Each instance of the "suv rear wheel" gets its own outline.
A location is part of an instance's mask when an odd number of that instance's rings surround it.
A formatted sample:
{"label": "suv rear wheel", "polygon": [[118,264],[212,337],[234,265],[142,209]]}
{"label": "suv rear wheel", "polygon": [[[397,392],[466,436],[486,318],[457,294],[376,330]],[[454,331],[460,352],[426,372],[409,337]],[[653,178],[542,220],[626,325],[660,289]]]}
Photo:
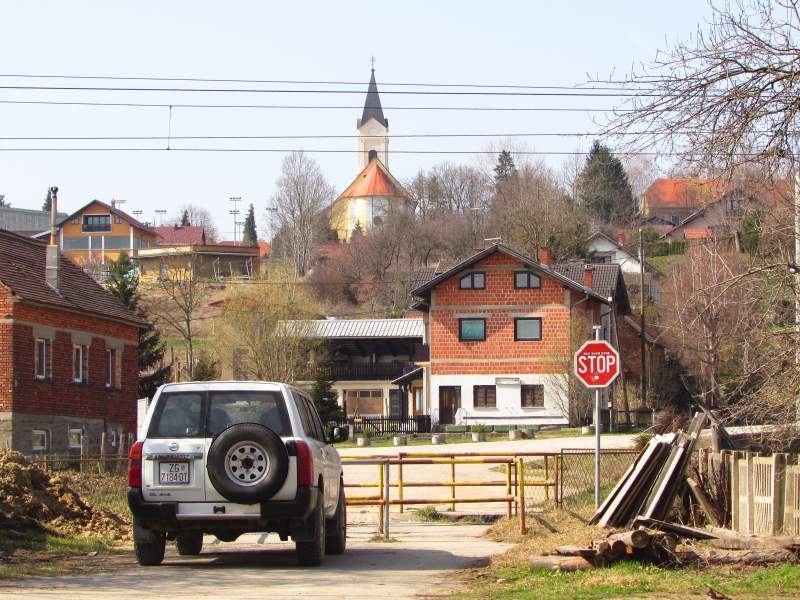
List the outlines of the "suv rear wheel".
{"label": "suv rear wheel", "polygon": [[326,540],[325,551],[328,554],[341,554],[345,552],[346,546],[347,517],[346,510],[346,502],[343,481],[340,480],[337,508],[336,514],[332,520],[335,532],[327,536]]}
{"label": "suv rear wheel", "polygon": [[134,534],[134,549],[137,561],[142,566],[155,566],[161,564],[164,558],[166,541],[166,537],[164,532],[154,531],[141,526],[135,519],[133,528]]}
{"label": "suv rear wheel", "polygon": [[176,539],[176,546],[178,554],[182,556],[194,556],[199,555],[202,549],[203,541],[203,536],[202,532],[189,531],[178,533]]}
{"label": "suv rear wheel", "polygon": [[308,541],[300,541],[296,542],[296,555],[301,566],[317,566],[321,565],[325,552],[326,534],[325,536],[324,500],[321,492],[316,491],[317,496],[315,509],[309,517],[312,522],[313,530],[313,537]]}

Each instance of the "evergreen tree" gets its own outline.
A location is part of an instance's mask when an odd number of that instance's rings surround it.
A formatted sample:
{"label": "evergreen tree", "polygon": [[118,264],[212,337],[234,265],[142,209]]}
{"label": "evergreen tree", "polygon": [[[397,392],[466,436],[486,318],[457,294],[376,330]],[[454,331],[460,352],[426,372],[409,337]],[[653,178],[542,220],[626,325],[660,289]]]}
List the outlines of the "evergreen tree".
{"label": "evergreen tree", "polygon": [[192,370],[192,381],[212,381],[217,380],[220,376],[219,362],[208,352],[200,352],[198,356],[195,364]]}
{"label": "evergreen tree", "polygon": [[494,177],[496,185],[508,180],[508,179],[517,173],[517,170],[511,153],[507,150],[502,150],[499,154],[497,163],[494,169],[495,176]]}
{"label": "evergreen tree", "polygon": [[52,203],[51,192],[49,186],[48,188],[45,199],[42,206],[42,211],[50,213],[49,212],[51,211]]}
{"label": "evergreen tree", "polygon": [[144,320],[147,324],[146,328],[140,330],[138,348],[138,365],[139,375],[138,392],[140,397],[152,398],[157,388],[171,378],[171,366],[159,367],[163,359],[166,349],[159,332],[150,321],[145,311],[140,305],[140,297],[138,289],[139,282],[138,273],[134,264],[123,251],[113,263],[108,279],[105,284],[106,289],[120,300],[125,306]]}
{"label": "evergreen tree", "polygon": [[182,227],[186,227],[191,226],[191,224],[188,210],[184,210],[181,219],[180,226]]}
{"label": "evergreen tree", "polygon": [[621,161],[611,153],[609,148],[595,141],[589,153],[585,165],[578,178],[578,196],[581,203],[603,223],[611,223],[619,225],[628,224],[635,215],[636,207],[631,186]]}
{"label": "evergreen tree", "polygon": [[344,418],[344,412],[338,404],[336,392],[331,389],[331,382],[320,376],[315,379],[311,393],[311,397],[319,414],[321,420],[326,427],[329,422],[340,420]]}
{"label": "evergreen tree", "polygon": [[253,203],[251,203],[246,217],[244,222],[243,231],[243,243],[248,246],[253,246],[257,245],[258,236],[257,234]]}

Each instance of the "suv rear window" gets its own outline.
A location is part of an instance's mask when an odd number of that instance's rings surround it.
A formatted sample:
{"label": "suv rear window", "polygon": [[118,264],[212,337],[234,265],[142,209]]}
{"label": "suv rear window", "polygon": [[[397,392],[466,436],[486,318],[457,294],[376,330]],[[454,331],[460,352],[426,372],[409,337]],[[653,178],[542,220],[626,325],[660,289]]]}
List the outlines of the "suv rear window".
{"label": "suv rear window", "polygon": [[168,392],[160,396],[148,433],[148,437],[155,438],[184,437],[194,438],[213,437],[231,425],[242,423],[259,423],[271,429],[280,436],[287,437],[292,435],[291,426],[282,394],[277,391],[220,391],[207,394],[200,392]]}
{"label": "suv rear window", "polygon": [[287,437],[292,435],[291,429],[282,394],[278,392],[211,392],[210,397],[210,406],[208,424],[208,430],[211,438],[231,425],[241,423],[258,423],[271,429],[280,436]]}

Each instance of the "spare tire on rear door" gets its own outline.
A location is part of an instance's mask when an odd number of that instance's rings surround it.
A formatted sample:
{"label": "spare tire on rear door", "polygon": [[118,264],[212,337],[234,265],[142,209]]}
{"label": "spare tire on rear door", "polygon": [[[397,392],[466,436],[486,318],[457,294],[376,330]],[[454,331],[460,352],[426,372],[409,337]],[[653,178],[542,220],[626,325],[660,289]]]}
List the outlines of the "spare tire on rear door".
{"label": "spare tire on rear door", "polygon": [[246,504],[253,504],[270,499],[282,486],[287,476],[289,460],[286,447],[280,437],[271,429],[255,423],[240,423],[227,428],[216,437],[209,448],[207,460],[207,469],[210,480],[216,490],[229,501]]}

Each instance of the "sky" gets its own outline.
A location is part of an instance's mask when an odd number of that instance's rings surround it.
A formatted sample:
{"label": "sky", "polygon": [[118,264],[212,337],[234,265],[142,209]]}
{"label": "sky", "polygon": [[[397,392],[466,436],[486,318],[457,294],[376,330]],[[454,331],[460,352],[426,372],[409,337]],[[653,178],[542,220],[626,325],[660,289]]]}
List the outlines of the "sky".
{"label": "sky", "polygon": [[[467,88],[413,88],[387,85],[393,83],[570,86],[629,72],[634,65],[648,63],[667,42],[687,38],[712,11],[703,0],[593,2],[477,1],[330,2],[204,1],[137,2],[0,0],[0,137],[355,135],[365,96],[372,56],[390,136],[439,133],[485,134],[595,132],[604,113],[563,112],[404,110],[400,107],[499,107],[612,108],[619,98],[547,96],[446,96],[391,94],[392,90],[471,91]],[[0,140],[0,169],[0,191],[14,207],[40,208],[48,186],[59,186],[59,209],[70,213],[92,199],[125,201],[123,211],[141,210],[143,222],[163,219],[154,210],[168,210],[167,219],[188,201],[210,209],[223,239],[233,237],[232,196],[254,204],[260,228],[265,228],[284,152],[183,152],[169,148],[327,149],[347,152],[311,154],[336,190],[342,191],[356,175],[355,138],[336,139],[188,140]],[[473,153],[502,145],[497,138],[390,138],[389,168],[401,182],[444,160],[474,164],[481,159]],[[4,75],[56,75],[362,82],[337,85],[26,78]],[[346,90],[351,93],[120,91],[9,89],[15,86]],[[526,148],[543,152],[585,151],[591,143],[585,137],[525,137]],[[186,108],[178,104],[350,106],[344,109]],[[13,104],[19,100],[39,102],[85,101],[160,104],[154,107]],[[145,148],[158,150],[61,152],[20,150],[21,148]],[[397,151],[464,151],[462,155],[402,154]],[[542,159],[558,169],[566,157],[545,155]]]}

